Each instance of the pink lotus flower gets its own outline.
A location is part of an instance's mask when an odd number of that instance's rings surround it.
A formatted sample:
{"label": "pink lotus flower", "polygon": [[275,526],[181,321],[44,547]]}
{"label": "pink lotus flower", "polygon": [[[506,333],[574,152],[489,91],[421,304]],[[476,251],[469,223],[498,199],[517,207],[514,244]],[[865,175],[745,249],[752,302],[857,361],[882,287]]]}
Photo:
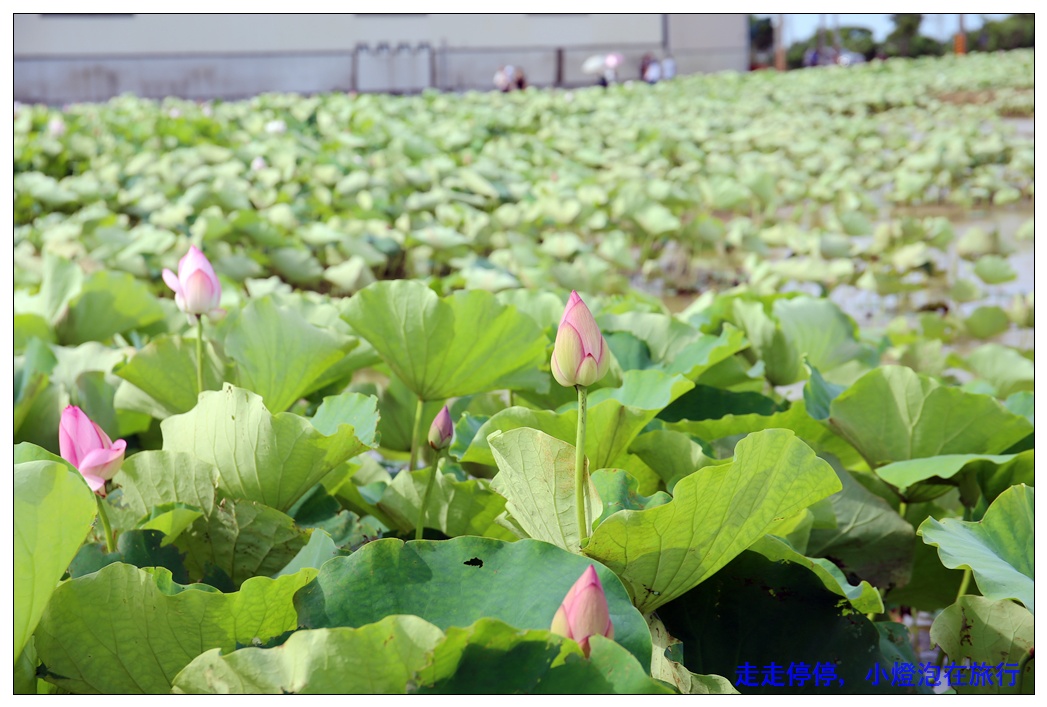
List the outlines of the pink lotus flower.
{"label": "pink lotus flower", "polygon": [[450,414],[447,406],[445,405],[438,414],[431,425],[429,432],[428,439],[429,445],[436,450],[441,450],[446,448],[449,444],[453,435],[453,426]]}
{"label": "pink lotus flower", "polygon": [[79,470],[87,482],[92,491],[105,496],[105,481],[112,479],[123,463],[126,443],[122,438],[113,443],[101,428],[95,423],[77,406],[68,406],[63,410],[60,421],[59,440],[61,456]]}
{"label": "pink lotus flower", "polygon": [[210,263],[200,250],[191,245],[188,252],[179,262],[178,275],[165,268],[162,273],[164,281],[175,293],[176,303],[181,310],[189,314],[203,314],[210,313],[217,309],[221,299],[221,286]]}
{"label": "pink lotus flower", "polygon": [[578,294],[573,290],[559,325],[551,361],[552,373],[557,382],[566,387],[581,386],[589,386],[601,379],[607,372],[610,362],[610,355],[605,341],[591,313]]}
{"label": "pink lotus flower", "polygon": [[593,635],[600,635],[613,640],[614,631],[605,594],[594,566],[590,565],[575,584],[571,587],[561,605],[554,616],[550,629],[552,633],[572,639],[580,645],[586,657],[590,654],[589,638]]}

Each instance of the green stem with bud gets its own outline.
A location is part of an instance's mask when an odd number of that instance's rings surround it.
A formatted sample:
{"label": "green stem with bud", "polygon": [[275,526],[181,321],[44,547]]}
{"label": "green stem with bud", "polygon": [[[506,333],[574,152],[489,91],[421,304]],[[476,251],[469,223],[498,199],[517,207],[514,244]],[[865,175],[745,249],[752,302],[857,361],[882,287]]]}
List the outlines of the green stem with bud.
{"label": "green stem with bud", "polygon": [[101,496],[95,494],[96,503],[105,538],[107,552],[111,554],[116,552],[115,540],[109,520],[104,505],[104,501]]}
{"label": "green stem with bud", "polygon": [[198,395],[204,391],[203,362],[203,322],[202,315],[198,315],[197,322],[196,360],[197,384]]}
{"label": "green stem with bud", "polygon": [[578,416],[576,442],[575,486],[577,523],[578,524],[580,544],[583,546],[588,537],[588,530],[585,518],[586,479],[585,458],[585,444],[587,408],[587,387],[580,385],[575,385],[578,395]]}
{"label": "green stem with bud", "polygon": [[420,440],[422,419],[424,411],[424,402],[420,396],[417,401],[413,429],[411,439],[411,445],[408,471],[414,470],[416,466],[421,444]]}
{"label": "green stem with bud", "polygon": [[423,534],[424,522],[429,501],[436,478],[439,472],[439,466],[445,452],[442,450],[438,450],[431,471],[422,500],[419,515],[415,536],[415,540],[422,540]]}

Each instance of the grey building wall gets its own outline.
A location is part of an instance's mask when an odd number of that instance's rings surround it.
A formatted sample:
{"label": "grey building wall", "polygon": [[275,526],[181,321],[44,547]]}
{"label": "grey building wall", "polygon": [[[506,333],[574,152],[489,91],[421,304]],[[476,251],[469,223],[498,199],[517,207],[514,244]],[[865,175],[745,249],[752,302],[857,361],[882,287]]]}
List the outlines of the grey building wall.
{"label": "grey building wall", "polygon": [[532,85],[588,86],[596,79],[581,73],[581,63],[593,54],[617,51],[626,57],[620,78],[638,78],[640,56],[649,51],[660,57],[669,51],[677,58],[678,74],[748,68],[748,15],[608,14],[560,15],[508,14],[353,15],[309,14],[305,15],[231,14],[63,15],[15,14],[14,19],[14,99],[26,102],[101,101],[128,91],[145,97],[240,98],[264,92],[382,91],[413,92],[432,87],[447,90],[492,89],[492,76],[500,64],[523,66]]}

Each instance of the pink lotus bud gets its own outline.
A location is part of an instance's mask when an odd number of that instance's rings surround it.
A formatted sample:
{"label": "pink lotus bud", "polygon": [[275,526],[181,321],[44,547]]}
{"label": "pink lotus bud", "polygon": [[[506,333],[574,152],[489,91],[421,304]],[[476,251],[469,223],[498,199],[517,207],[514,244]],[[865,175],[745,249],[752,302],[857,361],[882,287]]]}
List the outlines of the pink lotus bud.
{"label": "pink lotus bud", "polygon": [[599,380],[606,374],[609,367],[610,357],[606,343],[590,311],[576,292],[572,291],[558,329],[551,361],[552,373],[557,382],[566,387],[591,385]]}
{"label": "pink lotus bud", "polygon": [[447,406],[445,405],[438,414],[431,425],[429,432],[428,439],[429,445],[436,450],[441,450],[448,447],[453,435],[453,426],[450,414]]}
{"label": "pink lotus bud", "polygon": [[266,160],[261,155],[254,157],[250,165],[251,171],[258,171],[266,168],[267,166]]}
{"label": "pink lotus bud", "polygon": [[68,406],[63,410],[60,421],[59,436],[60,452],[62,457],[78,469],[94,492],[105,495],[105,482],[113,477],[123,464],[126,442],[121,439],[113,443],[101,428],[95,423],[77,406]]}
{"label": "pink lotus bud", "polygon": [[188,252],[179,262],[178,275],[165,268],[162,273],[164,281],[175,293],[176,303],[181,310],[189,314],[205,314],[216,310],[220,302],[221,294],[220,284],[208,259],[195,246],[191,246]]}
{"label": "pink lotus bud", "polygon": [[589,636],[600,635],[613,640],[614,631],[605,594],[594,566],[590,565],[575,584],[571,587],[561,605],[554,616],[550,629],[552,633],[572,639],[580,645],[586,657],[590,655]]}

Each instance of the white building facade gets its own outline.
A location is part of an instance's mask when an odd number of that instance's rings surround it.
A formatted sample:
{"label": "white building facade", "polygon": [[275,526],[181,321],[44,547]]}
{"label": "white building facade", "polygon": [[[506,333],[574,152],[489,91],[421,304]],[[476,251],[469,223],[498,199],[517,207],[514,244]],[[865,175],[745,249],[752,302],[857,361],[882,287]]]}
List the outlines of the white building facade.
{"label": "white building facade", "polygon": [[25,102],[101,101],[128,91],[144,97],[241,98],[265,92],[315,93],[329,91],[417,92],[429,88],[444,90],[491,89],[494,70],[506,64],[522,67],[531,85],[577,87],[595,82],[580,70],[586,57],[616,51],[624,56],[620,79],[639,78],[640,57],[649,52],[659,59],[672,54],[679,74],[748,69],[749,54],[748,14],[296,14],[136,14],[110,15],[16,14],[14,18],[14,99]]}

